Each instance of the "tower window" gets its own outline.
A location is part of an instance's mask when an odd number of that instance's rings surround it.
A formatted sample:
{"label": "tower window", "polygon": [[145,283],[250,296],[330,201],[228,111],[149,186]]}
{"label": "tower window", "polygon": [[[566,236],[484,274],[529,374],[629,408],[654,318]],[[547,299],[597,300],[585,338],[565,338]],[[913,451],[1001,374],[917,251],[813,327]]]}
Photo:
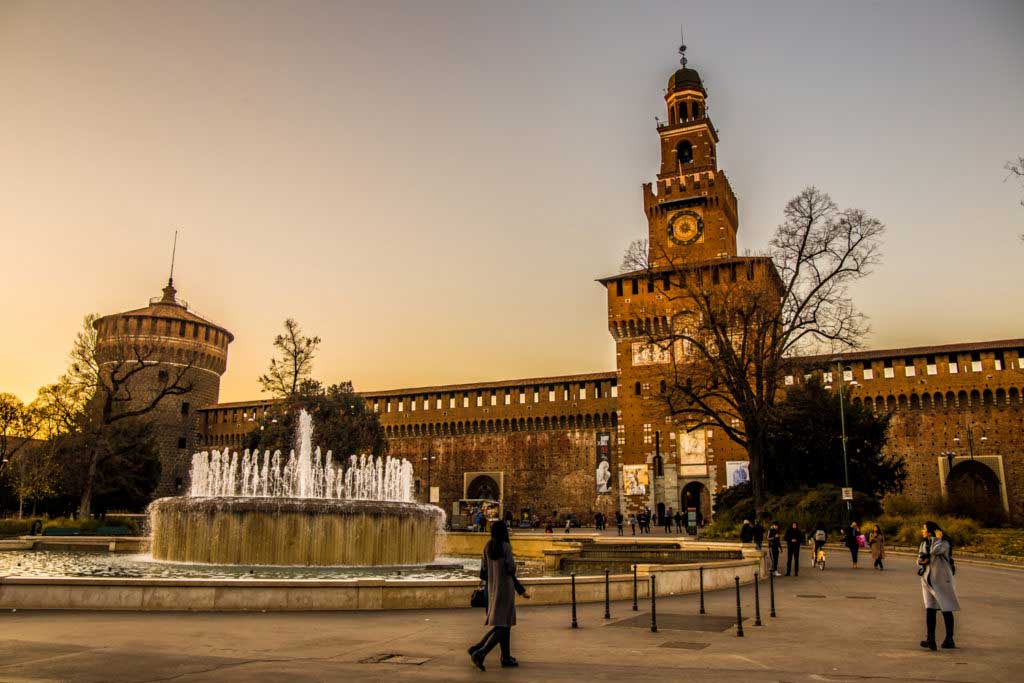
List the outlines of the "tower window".
{"label": "tower window", "polygon": [[623,282],[620,278],[620,280],[616,280],[616,295],[621,297],[623,294]]}
{"label": "tower window", "polygon": [[188,415],[190,411],[190,403],[188,402],[182,402],[181,407],[181,414],[184,415]]}
{"label": "tower window", "polygon": [[186,438],[184,437],[179,437],[177,442],[177,446],[180,450],[186,448]]}
{"label": "tower window", "polygon": [[635,393],[637,396],[641,395],[641,384],[640,382],[636,382],[634,387]]}
{"label": "tower window", "polygon": [[695,119],[700,117],[700,104],[694,100],[692,103],[692,117]]}
{"label": "tower window", "polygon": [[632,294],[634,294],[635,295],[639,293],[638,283],[638,279],[634,277],[631,281],[631,288]]}
{"label": "tower window", "polygon": [[680,164],[685,164],[692,163],[693,159],[693,150],[692,145],[689,141],[685,140],[680,142],[676,149],[677,155],[677,159]]}

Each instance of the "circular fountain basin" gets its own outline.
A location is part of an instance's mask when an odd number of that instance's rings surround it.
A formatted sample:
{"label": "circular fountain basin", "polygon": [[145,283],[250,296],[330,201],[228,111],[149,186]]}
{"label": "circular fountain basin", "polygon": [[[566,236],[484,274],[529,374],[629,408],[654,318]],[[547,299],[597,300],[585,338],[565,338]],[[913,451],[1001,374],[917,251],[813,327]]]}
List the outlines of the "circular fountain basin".
{"label": "circular fountain basin", "polygon": [[152,557],[158,560],[226,565],[278,565],[323,566],[332,565],[385,566],[429,563],[435,559],[437,534],[443,525],[444,513],[439,507],[414,503],[355,500],[251,497],[172,497],[155,500],[149,507]]}

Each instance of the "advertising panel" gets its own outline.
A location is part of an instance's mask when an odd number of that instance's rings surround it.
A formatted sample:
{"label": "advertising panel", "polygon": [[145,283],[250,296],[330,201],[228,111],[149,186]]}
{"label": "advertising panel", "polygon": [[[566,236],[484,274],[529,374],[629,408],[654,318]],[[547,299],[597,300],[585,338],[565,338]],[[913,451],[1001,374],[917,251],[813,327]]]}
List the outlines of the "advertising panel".
{"label": "advertising panel", "polygon": [[611,480],[612,476],[611,463],[610,432],[598,432],[596,442],[596,468],[595,472],[596,482],[596,490],[597,494],[611,494]]}
{"label": "advertising panel", "polygon": [[622,469],[623,471],[623,486],[624,494],[628,496],[646,496],[648,491],[649,483],[649,475],[647,465],[624,465]]}

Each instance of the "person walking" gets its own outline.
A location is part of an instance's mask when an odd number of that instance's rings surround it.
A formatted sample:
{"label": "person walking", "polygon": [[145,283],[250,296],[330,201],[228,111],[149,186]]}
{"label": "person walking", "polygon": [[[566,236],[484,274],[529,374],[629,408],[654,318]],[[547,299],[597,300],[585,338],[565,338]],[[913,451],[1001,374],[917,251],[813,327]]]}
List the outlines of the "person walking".
{"label": "person walking", "polygon": [[637,533],[637,529],[638,521],[636,513],[631,513],[629,517],[629,522],[631,529],[632,536],[636,537]]}
{"label": "person walking", "polygon": [[855,570],[858,566],[858,554],[860,546],[858,537],[861,533],[856,522],[852,522],[851,525],[844,530],[844,543],[851,553],[852,565]]}
{"label": "person walking", "polygon": [[489,652],[496,646],[500,646],[502,668],[517,667],[519,662],[510,654],[510,628],[516,624],[515,596],[517,592],[527,600],[531,597],[515,576],[516,566],[506,523],[499,520],[491,524],[491,537],[484,548],[481,562],[480,577],[486,584],[488,606],[485,624],[492,627],[482,640],[468,649],[473,665],[485,672],[484,662]]}
{"label": "person walking", "polygon": [[870,532],[869,543],[873,560],[873,567],[880,570],[884,570],[884,536],[879,526],[875,525],[874,529]]}
{"label": "person walking", "polygon": [[805,541],[805,537],[803,531],[799,527],[797,523],[793,522],[790,529],[788,529],[785,535],[785,540],[787,544],[787,567],[786,576],[790,576],[791,572],[797,577],[799,574],[799,559],[801,547]]}
{"label": "person walking", "polygon": [[768,541],[769,553],[771,560],[771,570],[775,576],[781,576],[779,569],[779,562],[781,551],[781,535],[779,527],[777,523],[773,522],[768,531]]}
{"label": "person walking", "polygon": [[752,535],[755,546],[758,551],[762,551],[764,537],[765,533],[765,529],[762,523],[759,519],[755,519],[752,529]]}
{"label": "person walking", "polygon": [[753,541],[753,527],[750,522],[751,521],[744,519],[742,525],[740,532],[740,542],[747,545]]}
{"label": "person walking", "polygon": [[674,516],[674,520],[676,528],[676,533],[680,535],[683,531],[683,527],[682,525],[683,519],[683,515],[682,511],[676,511]]}
{"label": "person walking", "polygon": [[566,516],[564,531],[567,534],[569,534],[571,529],[572,524],[572,520],[571,516]]}
{"label": "person walking", "polygon": [[945,649],[955,649],[953,611],[959,611],[960,607],[954,581],[955,567],[952,557],[952,546],[939,525],[932,521],[926,521],[922,528],[922,542],[919,549],[919,560],[922,592],[926,613],[926,639],[920,642],[921,647],[936,650],[935,634],[937,612],[942,611],[945,630],[945,639],[940,646]]}
{"label": "person walking", "polygon": [[620,510],[615,512],[616,524],[617,528],[618,536],[623,536],[624,524],[624,516]]}
{"label": "person walking", "polygon": [[666,535],[671,535],[674,515],[672,507],[669,507],[667,511],[663,520]]}

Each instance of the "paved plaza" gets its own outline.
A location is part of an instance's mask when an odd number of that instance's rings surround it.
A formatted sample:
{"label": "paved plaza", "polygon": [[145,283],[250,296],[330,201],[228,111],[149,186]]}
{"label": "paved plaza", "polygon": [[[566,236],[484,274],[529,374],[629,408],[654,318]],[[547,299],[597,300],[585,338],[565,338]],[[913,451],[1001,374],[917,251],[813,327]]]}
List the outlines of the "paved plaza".
{"label": "paved plaza", "polygon": [[612,621],[603,620],[603,604],[580,605],[578,630],[571,630],[569,606],[531,607],[520,601],[519,624],[513,631],[513,651],[523,665],[517,670],[501,670],[495,651],[485,673],[472,668],[464,649],[484,632],[482,610],[304,613],[169,613],[7,612],[0,615],[0,681],[7,683],[65,681],[87,682],[334,681],[357,680],[465,681],[488,680],[549,681],[697,680],[720,681],[843,681],[847,680],[952,681],[1018,681],[1024,626],[1024,571],[958,562],[958,580],[963,611],[958,615],[956,651],[928,652],[918,646],[924,626],[920,590],[912,558],[892,558],[884,574],[865,566],[855,571],[837,548],[825,573],[805,567],[799,578],[779,578],[776,583],[778,618],[768,617],[767,583],[761,592],[763,627],[753,626],[753,588],[743,588],[744,638],[734,635],[735,593],[725,590],[706,596],[708,618],[699,619],[697,595],[658,599],[659,633],[649,630],[649,606],[643,603],[635,614],[629,602],[612,604]]}

